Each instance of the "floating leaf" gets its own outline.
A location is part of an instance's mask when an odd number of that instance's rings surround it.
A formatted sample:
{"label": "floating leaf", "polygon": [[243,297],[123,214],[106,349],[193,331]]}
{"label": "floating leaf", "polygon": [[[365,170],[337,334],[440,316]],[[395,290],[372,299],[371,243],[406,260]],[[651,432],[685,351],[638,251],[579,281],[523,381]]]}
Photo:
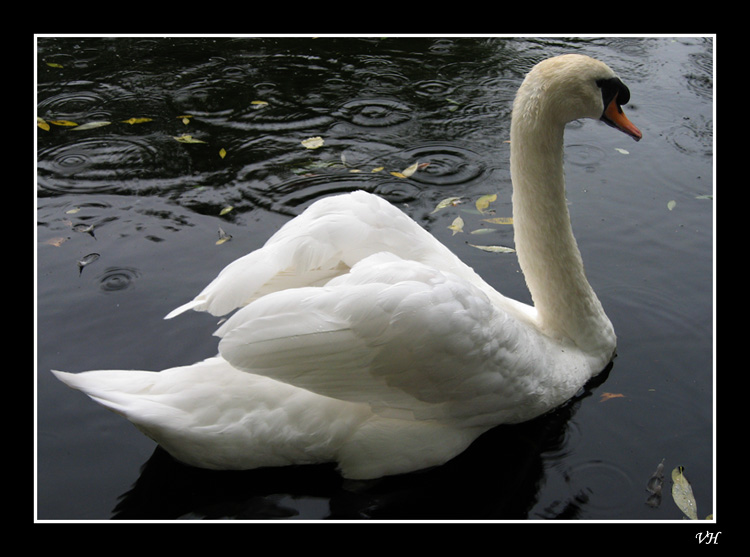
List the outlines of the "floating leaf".
{"label": "floating leaf", "polygon": [[50,131],[50,127],[49,125],[43,118],[37,117],[37,123],[38,127],[46,131]]}
{"label": "floating leaf", "polygon": [[142,118],[132,118],[122,121],[122,123],[125,123],[133,125],[134,124],[143,123],[153,121],[151,120],[153,119],[144,117]]}
{"label": "floating leaf", "polygon": [[226,206],[220,211],[219,215],[222,216],[232,211],[233,210],[233,206]]}
{"label": "floating leaf", "polygon": [[79,275],[80,275],[84,267],[92,263],[97,260],[101,256],[97,253],[90,253],[77,262],[79,269]]}
{"label": "floating leaf", "polygon": [[464,223],[463,219],[459,216],[460,217],[455,218],[451,225],[447,227],[453,231],[453,236],[454,234],[463,232],[463,229]]}
{"label": "floating leaf", "polygon": [[449,98],[445,98],[446,102],[448,102],[451,106],[448,107],[448,110],[452,112],[457,110],[459,108],[460,104],[459,102]]}
{"label": "floating leaf", "polygon": [[497,230],[490,228],[479,228],[481,229],[476,229],[470,232],[470,234],[477,235],[489,234],[497,232],[495,231]]}
{"label": "floating leaf", "polygon": [[56,68],[62,68],[64,67],[60,64],[51,62],[46,62],[46,63],[49,67]]}
{"label": "floating leaf", "polygon": [[695,197],[695,199],[706,199],[711,200],[713,199],[713,195],[707,194],[703,195],[700,195]]}
{"label": "floating leaf", "polygon": [[232,239],[232,236],[228,234],[220,227],[219,228],[219,238],[216,242],[216,245],[220,245]]}
{"label": "floating leaf", "polygon": [[78,124],[74,122],[66,120],[49,120],[49,123],[59,126],[63,126],[70,127],[78,126]]}
{"label": "floating leaf", "polygon": [[226,150],[223,148],[221,148],[219,152],[219,156],[223,159],[225,158],[226,154]]}
{"label": "floating leaf", "polygon": [[676,504],[687,517],[693,520],[697,520],[697,506],[693,495],[692,488],[690,484],[684,475],[684,467],[678,466],[672,471],[671,475],[673,483],[672,490],[672,495]]}
{"label": "floating leaf", "polygon": [[475,205],[477,209],[480,213],[485,213],[489,206],[492,202],[496,201],[498,195],[494,194],[486,195],[482,196],[476,201]]}
{"label": "floating leaf", "polygon": [[371,172],[375,173],[380,172],[385,169],[382,166],[380,167],[373,168]]}
{"label": "floating leaf", "polygon": [[431,215],[447,207],[451,206],[455,206],[459,204],[461,197],[450,197],[444,199],[440,201],[436,207],[431,213]]}
{"label": "floating leaf", "polygon": [[629,151],[626,150],[621,148],[615,148],[615,150],[624,155],[628,155],[630,154]]}
{"label": "floating leaf", "polygon": [[306,148],[309,149],[316,149],[322,147],[324,144],[324,140],[321,136],[312,137],[304,140],[300,143]]}
{"label": "floating leaf", "polygon": [[645,504],[655,508],[659,506],[661,502],[663,479],[663,473],[664,459],[662,459],[656,470],[647,483],[646,489],[650,494]]}
{"label": "floating leaf", "polygon": [[44,244],[53,246],[58,247],[68,239],[64,237],[55,237],[49,239],[44,242]]}
{"label": "floating leaf", "polygon": [[483,219],[484,222],[488,222],[493,224],[512,225],[513,221],[512,217],[499,217],[497,218]]}
{"label": "floating leaf", "polygon": [[76,224],[78,225],[73,226],[73,230],[77,232],[83,233],[87,233],[94,237],[94,225]]}
{"label": "floating leaf", "polygon": [[193,117],[193,115],[181,115],[176,118],[181,119],[183,124],[188,125]]}
{"label": "floating leaf", "polygon": [[418,162],[417,162],[404,169],[401,173],[402,175],[407,178],[411,176],[416,172],[420,165]]}
{"label": "floating leaf", "polygon": [[676,201],[672,200],[668,202],[667,206],[668,210],[672,211],[675,207],[676,205]]}
{"label": "floating leaf", "polygon": [[83,124],[73,128],[73,130],[85,130],[97,128],[109,125],[112,123],[108,121],[97,121],[95,122],[91,122]]}
{"label": "floating leaf", "polygon": [[193,144],[198,143],[205,143],[207,142],[191,137],[193,136],[186,134],[181,135],[183,136],[175,136],[174,139],[182,143],[189,143]]}
{"label": "floating leaf", "polygon": [[603,401],[609,400],[613,398],[625,398],[625,395],[624,395],[620,393],[613,393],[605,392],[601,394],[600,402],[605,402]]}
{"label": "floating leaf", "polygon": [[260,100],[253,100],[255,101],[251,101],[251,105],[252,105],[256,108],[260,108],[268,105],[268,102]]}
{"label": "floating leaf", "polygon": [[470,246],[484,251],[498,253],[514,253],[515,251],[514,249],[502,246],[482,246],[478,245],[468,244]]}

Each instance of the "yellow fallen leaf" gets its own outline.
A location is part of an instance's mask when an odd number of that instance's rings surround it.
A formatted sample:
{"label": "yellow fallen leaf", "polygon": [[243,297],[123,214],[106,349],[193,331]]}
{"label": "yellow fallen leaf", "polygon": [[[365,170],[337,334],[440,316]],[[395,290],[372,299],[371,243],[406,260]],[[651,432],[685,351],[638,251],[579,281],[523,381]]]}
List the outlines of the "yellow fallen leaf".
{"label": "yellow fallen leaf", "polygon": [[470,246],[484,251],[498,253],[514,253],[515,251],[514,249],[502,246],[482,246],[478,245],[468,244]]}
{"label": "yellow fallen leaf", "polygon": [[194,117],[191,115],[182,115],[177,117],[179,119],[181,119],[183,124],[187,125],[190,123],[190,119]]}
{"label": "yellow fallen leaf", "polygon": [[455,206],[459,204],[461,197],[449,197],[440,201],[436,207],[431,213],[431,215],[447,207],[451,206]]}
{"label": "yellow fallen leaf", "polygon": [[488,222],[494,224],[498,224],[509,225],[513,224],[513,220],[512,217],[499,217],[497,218],[483,219],[483,221]]}
{"label": "yellow fallen leaf", "polygon": [[382,166],[380,167],[373,168],[371,172],[375,173],[380,172],[385,169]]}
{"label": "yellow fallen leaf", "polygon": [[601,402],[614,398],[625,398],[625,395],[618,393],[613,393],[605,392],[601,394],[600,402]]}
{"label": "yellow fallen leaf", "polygon": [[232,211],[233,210],[233,206],[225,206],[220,212],[220,216],[222,216]]}
{"label": "yellow fallen leaf", "polygon": [[219,156],[223,159],[224,159],[226,155],[226,151],[223,147],[219,152]]}
{"label": "yellow fallen leaf", "polygon": [[413,175],[417,170],[420,166],[418,162],[416,162],[405,169],[400,173],[405,177],[409,177]]}
{"label": "yellow fallen leaf", "polygon": [[463,220],[460,216],[456,218],[448,228],[453,231],[453,236],[454,234],[463,232],[464,221]]}
{"label": "yellow fallen leaf", "polygon": [[697,520],[697,507],[692,490],[692,487],[684,475],[684,469],[681,465],[673,470],[671,475],[673,483],[672,490],[672,495],[676,504],[687,517],[693,520]]}
{"label": "yellow fallen leaf", "polygon": [[497,194],[492,194],[490,195],[485,195],[480,197],[476,202],[476,206],[477,210],[481,213],[485,213],[491,203],[497,199]]}
{"label": "yellow fallen leaf", "polygon": [[232,239],[232,236],[226,233],[224,230],[219,227],[219,238],[216,242],[216,245],[220,245]]}
{"label": "yellow fallen leaf", "polygon": [[321,136],[312,137],[304,140],[300,143],[306,148],[309,149],[316,149],[322,147],[324,144],[324,140]]}
{"label": "yellow fallen leaf", "polygon": [[112,123],[108,121],[97,121],[93,122],[89,122],[85,124],[80,125],[71,129],[78,131],[83,130],[87,130],[101,127],[106,126]]}
{"label": "yellow fallen leaf", "polygon": [[135,117],[122,121],[122,123],[125,123],[133,125],[133,124],[149,122],[153,120],[150,118],[133,118]]}
{"label": "yellow fallen leaf", "polygon": [[389,173],[395,177],[401,178],[405,178],[407,177],[400,172],[396,171],[392,171]]}
{"label": "yellow fallen leaf", "polygon": [[175,136],[174,139],[182,143],[205,143],[207,142],[192,137],[191,135],[185,134],[181,136]]}
{"label": "yellow fallen leaf", "polygon": [[51,62],[46,62],[46,63],[49,67],[56,68],[62,68],[64,67],[60,64]]}
{"label": "yellow fallen leaf", "polygon": [[263,106],[267,106],[268,104],[268,102],[260,100],[253,100],[255,101],[251,101],[251,105],[253,105],[258,108],[262,107]]}
{"label": "yellow fallen leaf", "polygon": [[49,125],[43,118],[37,117],[37,123],[38,127],[46,131],[50,131],[50,127]]}
{"label": "yellow fallen leaf", "polygon": [[45,241],[44,244],[53,246],[58,247],[64,242],[68,239],[64,237],[54,237],[56,238],[51,238]]}
{"label": "yellow fallen leaf", "polygon": [[49,123],[59,126],[64,126],[71,127],[78,126],[78,124],[74,122],[65,120],[49,120]]}

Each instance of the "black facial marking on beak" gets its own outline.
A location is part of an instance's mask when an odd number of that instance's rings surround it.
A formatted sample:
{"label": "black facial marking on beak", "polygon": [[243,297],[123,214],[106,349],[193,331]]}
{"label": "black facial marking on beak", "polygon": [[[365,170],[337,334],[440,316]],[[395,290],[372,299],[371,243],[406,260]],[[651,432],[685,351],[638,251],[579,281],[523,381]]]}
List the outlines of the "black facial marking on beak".
{"label": "black facial marking on beak", "polygon": [[604,106],[604,110],[600,119],[609,125],[629,135],[638,142],[641,138],[642,134],[638,128],[631,123],[625,115],[621,107],[629,102],[630,98],[630,91],[617,76],[612,78],[602,79],[596,82],[601,89]]}

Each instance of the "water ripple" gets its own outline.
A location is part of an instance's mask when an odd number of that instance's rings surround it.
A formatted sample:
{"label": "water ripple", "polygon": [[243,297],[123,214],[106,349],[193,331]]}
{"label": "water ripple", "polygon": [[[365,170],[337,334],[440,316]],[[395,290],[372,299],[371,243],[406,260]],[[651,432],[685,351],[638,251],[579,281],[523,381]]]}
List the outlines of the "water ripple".
{"label": "water ripple", "polygon": [[[73,119],[80,115],[90,115],[99,111],[104,103],[104,98],[100,94],[89,90],[75,91],[70,90],[75,84],[68,84],[66,91],[52,95],[40,101],[37,111],[40,116],[57,119]],[[94,87],[92,83],[83,82],[78,85]]]}
{"label": "water ripple", "polygon": [[312,175],[295,178],[269,187],[247,188],[243,194],[246,199],[250,200],[253,206],[259,206],[278,213],[296,216],[317,200],[330,195],[346,193],[358,190],[363,190],[380,195],[393,203],[408,203],[420,196],[420,188],[411,181],[396,178],[390,179],[388,174],[376,175],[368,173],[358,174],[326,174]]}
{"label": "water ripple", "polygon": [[118,181],[152,177],[162,165],[158,160],[156,147],[137,137],[91,137],[41,149],[38,153],[38,182],[40,188],[54,192],[83,193],[105,192],[117,189]]}
{"label": "water ripple", "polygon": [[470,150],[456,146],[441,144],[436,144],[417,147],[404,152],[408,160],[423,163],[430,163],[426,167],[413,175],[411,179],[421,184],[435,186],[442,186],[449,187],[467,184],[478,179],[484,175],[486,167],[482,157]]}
{"label": "water ripple", "polygon": [[412,119],[412,109],[407,105],[396,100],[375,98],[376,99],[358,99],[347,102],[340,108],[336,115],[355,125],[363,127],[387,127],[399,125]]}
{"label": "water ripple", "polygon": [[621,467],[613,463],[599,460],[594,460],[589,462],[580,463],[570,468],[565,474],[565,479],[573,493],[583,494],[586,500],[586,507],[590,510],[595,511],[599,514],[609,511],[615,511],[626,506],[630,500],[634,490],[633,481]]}
{"label": "water ripple", "polygon": [[426,80],[415,83],[413,89],[416,94],[420,96],[433,98],[434,97],[441,97],[445,95],[450,94],[453,89],[452,84],[448,82],[439,80]]}
{"label": "water ripple", "polygon": [[667,140],[673,147],[682,153],[690,155],[698,155],[711,156],[713,149],[713,127],[712,122],[703,118],[689,119],[685,118],[683,122],[664,131]]}
{"label": "water ripple", "polygon": [[125,290],[131,287],[133,283],[140,275],[137,269],[126,267],[108,267],[98,278],[100,290],[109,293]]}
{"label": "water ripple", "polygon": [[591,167],[599,164],[605,158],[606,154],[604,150],[598,146],[587,144],[571,144],[565,146],[565,161],[578,166]]}

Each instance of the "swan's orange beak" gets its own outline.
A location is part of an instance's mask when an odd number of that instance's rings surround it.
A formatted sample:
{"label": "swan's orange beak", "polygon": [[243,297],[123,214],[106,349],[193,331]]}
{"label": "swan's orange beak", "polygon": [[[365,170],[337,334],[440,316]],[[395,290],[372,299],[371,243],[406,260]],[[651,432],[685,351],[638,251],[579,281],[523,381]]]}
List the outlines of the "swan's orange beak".
{"label": "swan's orange beak", "polygon": [[642,133],[625,115],[621,107],[617,102],[617,96],[615,96],[606,108],[601,118],[605,122],[629,135],[638,141],[642,138]]}

